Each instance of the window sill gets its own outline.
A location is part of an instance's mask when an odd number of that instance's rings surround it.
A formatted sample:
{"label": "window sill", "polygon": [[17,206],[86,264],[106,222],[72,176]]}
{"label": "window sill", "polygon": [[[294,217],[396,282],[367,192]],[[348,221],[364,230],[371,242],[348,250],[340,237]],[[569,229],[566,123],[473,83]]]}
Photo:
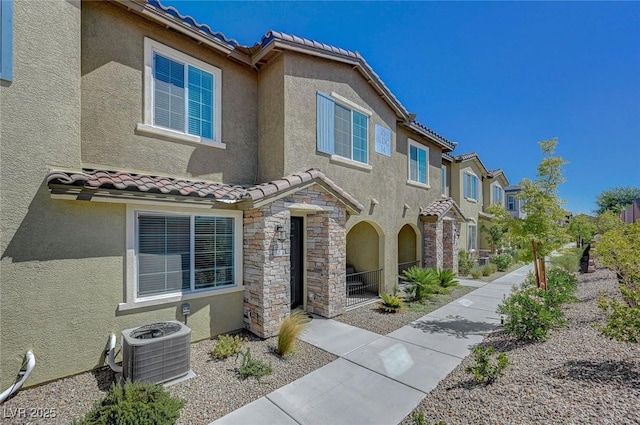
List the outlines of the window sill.
{"label": "window sill", "polygon": [[244,292],[244,286],[234,286],[227,288],[200,292],[185,294],[172,294],[165,296],[118,304],[118,311],[126,311],[141,308],[161,305],[178,302],[195,299],[210,297],[225,294],[240,292]]}
{"label": "window sill", "polygon": [[471,198],[465,198],[466,201],[473,203],[477,203],[478,201],[478,200]]}
{"label": "window sill", "polygon": [[406,184],[410,186],[411,186],[424,189],[430,189],[430,186],[427,184],[410,180],[407,180]]}
{"label": "window sill", "polygon": [[202,146],[208,146],[222,149],[226,149],[226,145],[225,143],[204,139],[198,136],[182,133],[154,126],[148,124],[138,123],[136,127],[136,132],[143,135],[158,137],[171,141],[187,143]]}
{"label": "window sill", "polygon": [[345,158],[340,156],[335,155],[331,155],[330,160],[331,163],[337,164],[364,171],[372,171],[372,166]]}

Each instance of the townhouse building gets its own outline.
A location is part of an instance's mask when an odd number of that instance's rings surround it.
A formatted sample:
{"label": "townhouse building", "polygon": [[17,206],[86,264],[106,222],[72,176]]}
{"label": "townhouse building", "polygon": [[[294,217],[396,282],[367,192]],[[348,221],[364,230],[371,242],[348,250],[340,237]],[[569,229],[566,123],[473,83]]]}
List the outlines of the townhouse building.
{"label": "townhouse building", "polygon": [[[343,313],[350,302],[350,287],[391,292],[400,269],[412,264],[457,269],[458,237],[466,232],[464,209],[454,200],[465,190],[459,176],[443,167],[441,161],[456,145],[415,120],[360,54],[280,32],[268,32],[255,46],[243,46],[157,0],[74,1],[59,0],[35,4],[26,0],[2,1],[2,68],[0,92],[1,198],[0,370],[17,371],[25,351],[31,349],[39,361],[28,386],[103,366],[105,344],[110,333],[158,321],[185,320],[182,307],[187,302],[193,342],[244,327],[262,338],[276,335],[280,321],[295,307],[329,318]],[[3,372],[0,385],[7,386],[12,374]]]}

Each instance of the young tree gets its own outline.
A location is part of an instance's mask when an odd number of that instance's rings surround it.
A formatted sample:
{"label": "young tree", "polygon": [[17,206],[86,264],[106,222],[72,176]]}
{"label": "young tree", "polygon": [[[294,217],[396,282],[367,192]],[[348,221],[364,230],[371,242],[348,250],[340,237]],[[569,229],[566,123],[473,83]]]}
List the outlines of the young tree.
{"label": "young tree", "polygon": [[618,229],[622,229],[624,226],[624,222],[622,222],[617,214],[612,211],[608,210],[599,215],[596,220],[596,230],[598,234],[602,234],[606,233],[611,230]]}
{"label": "young tree", "polygon": [[495,253],[497,248],[501,246],[505,243],[505,236],[509,228],[509,223],[512,219],[510,215],[503,205],[497,204],[487,207],[487,212],[493,216],[490,225],[481,224],[481,229],[485,235],[487,241],[491,247],[492,253]]}
{"label": "young tree", "polygon": [[618,187],[606,190],[599,194],[596,201],[598,208],[596,212],[599,215],[607,211],[611,211],[616,214],[618,214],[633,202],[636,198],[640,198],[640,187],[626,186],[628,187]]}
{"label": "young tree", "polygon": [[558,196],[558,186],[565,181],[562,172],[562,167],[568,162],[559,156],[554,155],[558,141],[556,137],[548,140],[539,142],[543,157],[537,168],[536,180],[525,179],[521,184],[523,188],[521,198],[524,202],[523,210],[527,215],[523,220],[514,220],[511,224],[510,231],[521,240],[524,248],[530,251],[535,260],[534,264],[537,268],[537,260],[542,259],[541,266],[541,273],[536,273],[539,286],[546,281],[544,270],[544,257],[550,254],[553,250],[558,249],[569,239],[565,225],[566,213],[561,206],[564,202]]}
{"label": "young tree", "polygon": [[571,219],[568,231],[571,236],[573,236],[579,246],[582,246],[583,243],[589,243],[592,239],[596,232],[596,226],[594,222],[594,218],[588,216],[584,214],[579,214]]}

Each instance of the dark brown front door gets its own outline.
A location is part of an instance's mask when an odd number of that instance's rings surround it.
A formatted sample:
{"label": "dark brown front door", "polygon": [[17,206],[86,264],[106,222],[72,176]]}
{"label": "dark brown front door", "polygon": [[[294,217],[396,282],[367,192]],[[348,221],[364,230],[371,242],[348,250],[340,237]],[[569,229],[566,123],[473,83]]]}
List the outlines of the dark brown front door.
{"label": "dark brown front door", "polygon": [[291,310],[303,305],[303,225],[303,217],[291,217],[290,248],[290,275],[291,297]]}

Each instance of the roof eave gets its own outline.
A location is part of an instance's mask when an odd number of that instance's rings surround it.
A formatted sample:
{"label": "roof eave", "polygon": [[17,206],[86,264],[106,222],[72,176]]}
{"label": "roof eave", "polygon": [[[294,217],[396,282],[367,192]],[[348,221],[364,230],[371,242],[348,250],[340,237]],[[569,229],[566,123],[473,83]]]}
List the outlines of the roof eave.
{"label": "roof eave", "polygon": [[249,56],[236,50],[235,47],[216,38],[207,35],[197,29],[178,21],[174,18],[160,12],[156,9],[152,7],[144,0],[112,0],[116,3],[139,15],[156,22],[168,28],[171,28],[193,39],[199,43],[203,44],[226,56],[248,65],[252,64]]}

